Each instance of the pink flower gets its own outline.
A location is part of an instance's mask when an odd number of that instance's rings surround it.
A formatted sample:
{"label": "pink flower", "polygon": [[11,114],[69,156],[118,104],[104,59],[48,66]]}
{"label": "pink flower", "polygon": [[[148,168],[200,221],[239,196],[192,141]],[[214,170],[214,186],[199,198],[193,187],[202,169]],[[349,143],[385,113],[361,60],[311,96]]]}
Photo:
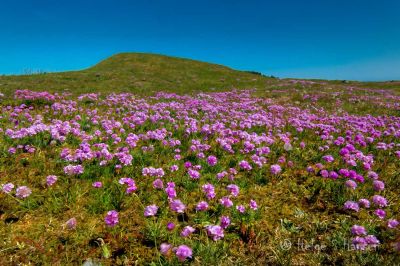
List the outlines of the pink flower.
{"label": "pink flower", "polygon": [[219,180],[223,178],[229,174],[225,171],[219,173],[218,172],[216,176],[218,180]]}
{"label": "pink flower", "polygon": [[359,206],[357,202],[350,201],[346,201],[344,205],[344,209],[347,210],[352,210],[358,212],[359,210]]}
{"label": "pink flower", "polygon": [[179,199],[175,199],[171,201],[169,205],[171,210],[176,212],[179,213],[184,213],[184,212],[186,208],[186,207]]}
{"label": "pink flower", "polygon": [[189,176],[193,179],[199,179],[200,177],[200,173],[198,171],[191,169],[189,169],[188,172]]}
{"label": "pink flower", "polygon": [[8,184],[4,184],[2,187],[2,190],[3,192],[8,194],[9,193],[13,190],[14,186],[14,184],[10,183],[6,183]]}
{"label": "pink flower", "polygon": [[248,171],[252,170],[252,167],[247,161],[243,160],[239,162],[239,167],[244,170]]}
{"label": "pink flower", "polygon": [[179,261],[183,262],[184,261],[188,258],[191,258],[192,256],[192,249],[185,245],[180,245],[175,251],[175,253]]}
{"label": "pink flower", "polygon": [[244,213],[245,211],[245,207],[242,205],[237,205],[236,208],[240,213]]}
{"label": "pink flower", "polygon": [[170,171],[173,172],[177,171],[179,169],[178,165],[173,165],[170,167]]}
{"label": "pink flower", "polygon": [[132,178],[128,178],[124,177],[126,178],[122,178],[119,180],[119,184],[124,184],[129,186],[133,186],[135,183],[133,179]]}
{"label": "pink flower", "polygon": [[106,216],[104,220],[107,226],[112,227],[113,227],[119,223],[119,216],[117,211],[113,210],[109,211],[108,211]]}
{"label": "pink flower", "polygon": [[386,215],[386,212],[385,211],[381,209],[376,209],[378,210],[375,210],[374,214],[378,216],[379,219],[384,219]]}
{"label": "pink flower", "polygon": [[213,185],[209,183],[208,183],[202,186],[202,188],[203,192],[207,195],[206,196],[209,200],[215,198],[216,194],[215,193],[215,189]]}
{"label": "pink flower", "polygon": [[392,228],[390,229],[396,228],[399,224],[400,223],[396,220],[394,219],[389,219],[387,224],[388,228]]}
{"label": "pink flower", "polygon": [[167,225],[167,229],[168,231],[172,231],[175,227],[175,224],[173,222],[169,222]]}
{"label": "pink flower", "polygon": [[282,170],[280,166],[281,165],[276,164],[275,165],[271,165],[271,166],[270,170],[272,174],[276,175],[280,173]]}
{"label": "pink flower", "polygon": [[220,199],[220,204],[223,205],[223,206],[228,208],[233,206],[233,202],[227,197],[224,197]]}
{"label": "pink flower", "polygon": [[332,155],[326,155],[322,157],[323,160],[327,162],[329,162],[329,163],[334,161],[334,159]]}
{"label": "pink flower", "polygon": [[386,207],[387,206],[387,202],[386,198],[383,197],[379,195],[374,195],[372,200],[374,204],[382,208],[382,207]]}
{"label": "pink flower", "polygon": [[26,198],[27,197],[32,193],[31,189],[26,186],[21,186],[17,188],[15,196],[22,199],[22,198]]}
{"label": "pink flower", "polygon": [[370,201],[366,199],[360,199],[359,202],[358,202],[361,207],[366,208],[370,208]]}
{"label": "pink flower", "polygon": [[231,222],[229,217],[227,216],[221,216],[220,220],[220,224],[223,229],[225,229],[229,226]]}
{"label": "pink flower", "polygon": [[385,187],[384,182],[383,182],[379,180],[374,180],[373,183],[373,187],[375,191],[380,191],[384,190]]}
{"label": "pink flower", "polygon": [[187,226],[182,229],[184,230],[182,230],[180,235],[183,237],[187,237],[188,236],[194,232],[195,232],[195,229],[194,228],[190,226]]}
{"label": "pink flower", "polygon": [[227,190],[230,192],[233,197],[237,197],[239,193],[239,188],[238,186],[234,184],[231,184],[227,186]]}
{"label": "pink flower", "polygon": [[128,186],[126,190],[126,194],[130,194],[137,190],[137,187],[134,180],[131,178],[121,178],[119,181],[120,184],[124,184]]}
{"label": "pink flower", "polygon": [[206,227],[208,235],[215,241],[222,239],[224,236],[224,231],[222,227],[218,225],[210,225]]}
{"label": "pink flower", "polygon": [[160,246],[160,250],[161,254],[165,256],[168,255],[169,251],[172,249],[172,245],[167,243],[162,243]]}
{"label": "pink flower", "polygon": [[198,203],[196,207],[196,210],[199,211],[203,211],[207,210],[209,206],[207,202],[203,201],[202,201]]}
{"label": "pink flower", "polygon": [[253,210],[257,210],[258,208],[256,201],[252,200],[250,200],[250,204],[249,204],[251,209]]}
{"label": "pink flower", "polygon": [[66,225],[67,229],[72,230],[76,228],[77,222],[76,218],[74,217],[72,218],[70,218],[66,223]]}
{"label": "pink flower", "polygon": [[144,212],[144,216],[147,217],[154,216],[156,215],[158,210],[158,206],[153,204],[153,205],[146,206]]}
{"label": "pink flower", "polygon": [[136,185],[131,185],[133,186],[128,186],[126,190],[126,194],[130,194],[136,191],[137,189]]}
{"label": "pink flower", "polygon": [[49,175],[48,177],[47,175],[46,182],[48,186],[51,186],[55,184],[57,180],[57,176],[53,175]]}
{"label": "pink flower", "polygon": [[301,149],[304,149],[306,145],[303,141],[299,144],[299,145]]}
{"label": "pink flower", "polygon": [[78,175],[83,173],[84,171],[84,169],[82,165],[69,165],[65,167],[64,168],[64,173],[68,175]]}
{"label": "pink flower", "polygon": [[354,181],[350,179],[346,181],[345,184],[347,187],[353,190],[355,190],[357,187],[357,183]]}
{"label": "pink flower", "polygon": [[162,189],[164,185],[163,186],[163,181],[159,178],[154,181],[153,182],[153,187],[157,189]]}
{"label": "pink flower", "polygon": [[364,227],[362,226],[357,225],[353,225],[351,229],[352,234],[357,235],[366,235],[367,233]]}
{"label": "pink flower", "polygon": [[217,163],[217,159],[216,157],[211,155],[212,156],[208,156],[207,161],[207,163],[211,166],[215,166]]}
{"label": "pink flower", "polygon": [[92,187],[97,188],[101,188],[102,186],[102,182],[98,181],[96,183],[95,181],[92,185]]}

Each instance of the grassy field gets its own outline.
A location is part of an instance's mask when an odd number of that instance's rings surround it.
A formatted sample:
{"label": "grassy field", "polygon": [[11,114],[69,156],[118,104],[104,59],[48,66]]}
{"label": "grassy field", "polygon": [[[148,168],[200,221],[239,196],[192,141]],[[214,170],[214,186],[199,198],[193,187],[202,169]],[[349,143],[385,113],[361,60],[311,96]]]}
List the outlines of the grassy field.
{"label": "grassy field", "polygon": [[400,82],[364,83],[360,82],[288,79],[279,79],[202,62],[156,55],[124,53],[116,55],[86,70],[70,72],[0,77],[0,142],[0,265],[190,265],[399,265],[400,247],[399,202],[400,186]]}

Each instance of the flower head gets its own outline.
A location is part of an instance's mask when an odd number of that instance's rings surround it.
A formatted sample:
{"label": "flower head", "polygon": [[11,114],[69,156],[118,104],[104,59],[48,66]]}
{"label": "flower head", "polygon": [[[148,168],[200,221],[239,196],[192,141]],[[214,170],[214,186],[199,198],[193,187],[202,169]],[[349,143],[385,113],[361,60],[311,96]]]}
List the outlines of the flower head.
{"label": "flower head", "polygon": [[72,230],[76,228],[77,222],[76,218],[74,217],[72,218],[71,218],[67,221],[65,225],[66,225],[67,229]]}
{"label": "flower head", "polygon": [[380,191],[384,190],[385,187],[384,182],[383,182],[379,180],[374,180],[373,183],[373,187],[375,191]]}
{"label": "flower head", "polygon": [[271,173],[275,175],[279,174],[282,170],[280,166],[281,165],[275,164],[273,165],[271,165],[270,169]]}
{"label": "flower head", "polygon": [[68,175],[78,175],[83,173],[84,171],[84,169],[82,165],[69,165],[64,167],[64,173]]}
{"label": "flower head", "polygon": [[223,206],[228,208],[233,206],[233,202],[227,197],[224,197],[220,199],[220,204],[223,205]]}
{"label": "flower head", "polygon": [[118,224],[119,221],[118,212],[114,210],[110,210],[112,211],[108,211],[106,216],[104,220],[107,226],[112,227]]}
{"label": "flower head", "polygon": [[357,225],[353,225],[351,229],[352,234],[357,235],[366,235],[367,233],[364,227],[362,226]]}
{"label": "flower head", "polygon": [[379,195],[374,195],[372,200],[374,204],[382,208],[382,207],[386,207],[387,206],[387,202],[386,198],[383,197]]}
{"label": "flower head", "polygon": [[367,243],[364,237],[360,237],[358,236],[352,239],[352,244],[354,245],[355,249],[360,250],[365,250],[366,246],[367,248]]}
{"label": "flower head", "polygon": [[172,248],[172,245],[167,243],[162,243],[160,246],[160,250],[161,254],[165,256],[168,255],[168,254]]}
{"label": "flower head", "polygon": [[184,230],[182,230],[180,235],[183,237],[187,237],[188,236],[194,232],[195,232],[195,228],[194,228],[190,226],[187,226],[182,229]]}
{"label": "flower head", "polygon": [[158,210],[158,206],[154,204],[152,205],[146,206],[144,212],[144,216],[147,217],[154,216],[156,215]]}
{"label": "flower head", "polygon": [[98,181],[96,183],[95,181],[92,185],[92,187],[97,188],[101,188],[102,186],[102,182]]}
{"label": "flower head", "polygon": [[352,210],[358,212],[359,210],[359,206],[357,202],[351,201],[346,201],[344,205],[344,209],[347,210]]}
{"label": "flower head", "polygon": [[53,175],[49,175],[48,177],[47,175],[46,182],[48,186],[51,186],[55,184],[57,180],[57,176]]}
{"label": "flower head", "polygon": [[223,229],[227,228],[230,224],[231,222],[229,217],[227,216],[221,216],[220,220],[220,224]]}
{"label": "flower head", "polygon": [[8,194],[9,193],[11,192],[14,187],[14,184],[10,183],[6,183],[8,184],[4,184],[2,187],[2,190],[3,192]]}
{"label": "flower head", "polygon": [[345,184],[347,187],[353,190],[355,190],[357,187],[357,183],[354,181],[350,179],[346,181]]}
{"label": "flower head", "polygon": [[259,209],[258,208],[258,206],[256,202],[256,201],[251,199],[250,202],[249,206],[250,204],[250,209],[255,210]]}
{"label": "flower head", "polygon": [[215,241],[222,239],[224,236],[224,230],[221,226],[217,225],[210,225],[206,227],[208,235]]}
{"label": "flower head", "polygon": [[162,189],[164,186],[163,181],[159,178],[153,181],[153,187],[157,189]]}
{"label": "flower head", "polygon": [[207,161],[208,165],[213,166],[215,166],[217,163],[217,159],[216,157],[211,155],[212,156],[208,156],[207,159]]}
{"label": "flower head", "polygon": [[193,179],[199,179],[200,177],[200,173],[197,171],[193,169],[189,169],[188,172],[189,176]]}
{"label": "flower head", "polygon": [[207,210],[209,206],[207,202],[203,201],[202,201],[198,203],[196,207],[197,212],[198,211],[202,211]]}
{"label": "flower head", "polygon": [[358,202],[361,207],[366,208],[370,208],[370,201],[366,199],[360,199]]}
{"label": "flower head", "polygon": [[124,177],[126,178],[121,178],[119,181],[120,184],[123,184],[128,186],[126,190],[126,194],[130,194],[137,190],[137,187],[135,181],[131,178],[130,178]]}
{"label": "flower head", "polygon": [[167,229],[168,231],[172,231],[175,227],[175,224],[173,222],[169,222],[167,225]]}
{"label": "flower head", "polygon": [[373,235],[369,235],[365,237],[365,240],[367,244],[371,247],[375,247],[379,245],[380,243],[380,241],[376,238],[377,237]]}
{"label": "flower head", "polygon": [[243,205],[237,205],[236,208],[240,213],[244,213],[245,211],[245,206]]}
{"label": "flower head", "polygon": [[379,219],[384,219],[386,215],[386,212],[385,211],[381,209],[377,209],[377,211],[376,209],[374,213],[377,217],[378,216]]}
{"label": "flower head", "polygon": [[329,163],[334,161],[334,157],[331,155],[326,155],[321,158],[326,162],[330,162]]}
{"label": "flower head", "polygon": [[244,170],[248,171],[252,170],[252,167],[247,161],[243,160],[239,162],[239,167]]}
{"label": "flower head", "polygon": [[184,261],[188,258],[191,258],[192,256],[192,249],[185,245],[181,245],[176,248],[175,253],[179,261],[183,262]]}
{"label": "flower head", "polygon": [[388,228],[392,228],[390,229],[396,228],[399,224],[399,222],[397,220],[393,219],[389,219],[387,223]]}
{"label": "flower head", "polygon": [[205,193],[207,198],[210,199],[211,199],[215,198],[216,194],[215,193],[215,189],[213,185],[208,183],[202,186],[203,193],[204,192]]}
{"label": "flower head", "polygon": [[227,186],[227,190],[230,192],[233,197],[237,197],[239,193],[239,189],[240,190],[238,186],[234,184],[231,184]]}
{"label": "flower head", "polygon": [[176,212],[179,213],[184,213],[184,212],[186,208],[186,207],[179,199],[175,199],[169,202],[171,203],[169,205],[171,210]]}
{"label": "flower head", "polygon": [[22,198],[26,198],[27,197],[32,193],[31,189],[26,186],[21,186],[17,188],[15,196],[22,199]]}

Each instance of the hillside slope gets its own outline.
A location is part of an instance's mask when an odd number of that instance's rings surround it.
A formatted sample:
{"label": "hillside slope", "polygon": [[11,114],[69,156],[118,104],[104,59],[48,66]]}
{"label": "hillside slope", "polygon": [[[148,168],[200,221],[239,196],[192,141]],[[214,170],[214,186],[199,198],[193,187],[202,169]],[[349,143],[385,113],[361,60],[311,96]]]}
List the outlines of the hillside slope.
{"label": "hillside slope", "polygon": [[0,90],[4,93],[10,93],[17,89],[23,89],[57,91],[66,90],[79,93],[86,92],[102,91],[106,92],[113,91],[130,91],[138,93],[149,93],[160,90],[179,92],[188,92],[196,90],[201,90],[205,91],[217,89],[246,88],[259,87],[265,85],[265,82],[270,79],[263,76],[247,72],[234,70],[224,66],[186,59],[153,54],[135,53],[120,53],[106,59],[94,66],[84,70],[78,71],[24,75],[0,76]]}

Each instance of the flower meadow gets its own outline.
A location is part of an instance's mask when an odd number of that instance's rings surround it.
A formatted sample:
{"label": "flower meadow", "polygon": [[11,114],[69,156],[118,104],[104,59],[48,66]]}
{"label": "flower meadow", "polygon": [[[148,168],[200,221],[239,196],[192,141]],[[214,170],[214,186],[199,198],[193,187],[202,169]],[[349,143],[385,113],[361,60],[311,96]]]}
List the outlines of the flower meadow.
{"label": "flower meadow", "polygon": [[[170,92],[161,92],[146,96],[129,93],[90,93],[75,95],[68,92],[53,93],[17,90],[14,95],[1,96],[0,136],[0,264],[49,264],[58,265],[91,263],[97,265],[179,265],[184,264],[207,265],[276,265],[357,264],[398,263],[400,252],[399,198],[400,188],[400,133],[399,98],[395,91],[367,89],[354,87],[311,90],[296,87],[291,90],[279,88],[265,92],[250,89],[180,95]],[[300,86],[309,85],[305,80]],[[310,243],[306,250],[303,243]]]}

